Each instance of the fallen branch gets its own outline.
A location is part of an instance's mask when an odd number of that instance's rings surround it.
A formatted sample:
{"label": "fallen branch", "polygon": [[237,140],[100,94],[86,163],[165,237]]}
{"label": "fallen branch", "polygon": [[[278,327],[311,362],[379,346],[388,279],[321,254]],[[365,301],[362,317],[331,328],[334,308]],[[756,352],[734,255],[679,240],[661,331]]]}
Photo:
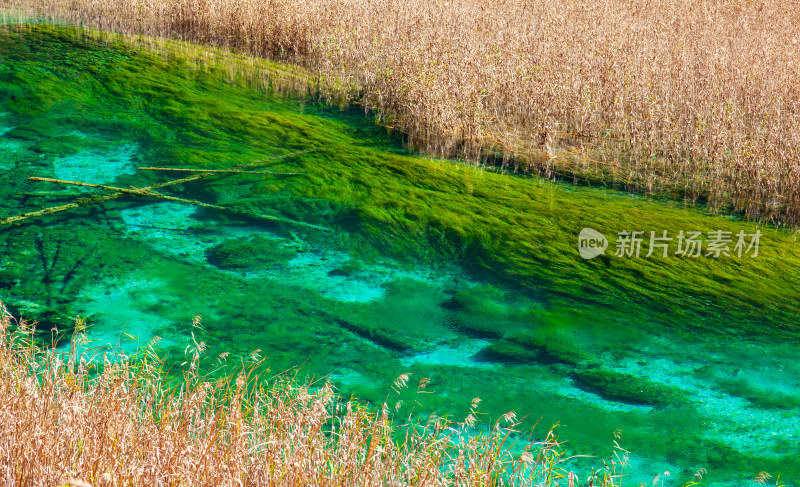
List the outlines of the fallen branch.
{"label": "fallen branch", "polygon": [[[55,207],[51,207],[10,217],[0,219],[0,226],[16,223],[24,220],[41,216],[45,216],[77,208],[98,204],[117,199],[127,194],[123,192],[117,192],[112,194],[100,196],[94,196],[87,198],[78,198],[72,203]],[[276,161],[265,165],[269,167],[283,163],[283,159],[310,152],[316,151],[318,149],[307,149],[275,157],[264,159],[247,164],[240,165],[236,167],[252,167],[264,164],[265,162]],[[218,173],[199,173],[188,177],[156,184],[145,188],[141,188],[143,191],[161,188],[202,179]]]}
{"label": "fallen branch", "polygon": [[330,231],[328,228],[316,225],[285,218],[246,212],[239,210],[227,207],[205,203],[198,200],[189,199],[174,197],[152,191],[153,186],[146,188],[122,188],[99,184],[81,182],[37,177],[30,177],[29,180],[33,181],[44,182],[96,188],[119,192],[120,193],[151,197],[219,210],[230,212],[248,217],[308,227],[324,231]]}
{"label": "fallen branch", "polygon": [[123,188],[91,183],[38,177],[29,177],[29,181],[47,182],[70,185],[103,189],[128,194],[143,196],[149,196],[164,199],[169,201],[173,201],[190,204],[198,206],[207,207],[218,209],[225,209],[225,207],[204,203],[200,201],[169,196],[152,191],[151,188]]}
{"label": "fallen branch", "polygon": [[[95,195],[90,197],[80,198],[71,203],[55,207],[51,207],[6,218],[0,219],[0,225],[10,224],[40,216],[44,216],[77,208],[94,205],[117,199],[127,194],[123,192],[118,192],[107,195]],[[198,175],[158,184],[145,188],[141,190],[150,190],[200,179],[203,175]]]}

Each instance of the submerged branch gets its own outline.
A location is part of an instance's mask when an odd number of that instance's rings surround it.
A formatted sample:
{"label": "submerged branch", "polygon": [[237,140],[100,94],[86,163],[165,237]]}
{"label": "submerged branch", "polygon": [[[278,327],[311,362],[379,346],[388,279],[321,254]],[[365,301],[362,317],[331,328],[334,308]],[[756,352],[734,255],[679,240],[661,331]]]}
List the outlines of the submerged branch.
{"label": "submerged branch", "polygon": [[99,184],[81,182],[38,177],[30,177],[29,180],[39,182],[47,182],[70,185],[103,189],[114,191],[121,193],[142,196],[149,196],[164,199],[169,201],[173,201],[190,204],[198,206],[224,210],[226,208],[221,206],[209,204],[196,200],[174,197],[155,192],[148,188],[123,188]]}
{"label": "submerged branch", "polygon": [[[0,219],[0,226],[12,224],[20,222],[32,218],[49,215],[82,207],[98,204],[117,199],[125,195],[125,192],[119,191],[108,195],[98,196],[94,196],[90,198],[78,198],[74,202],[67,204],[26,213]],[[318,149],[307,149],[298,151],[237,166],[241,168],[253,167],[263,165],[267,167],[280,164],[287,158],[315,151]],[[214,172],[201,172],[179,179],[156,184],[140,189],[140,191],[147,191],[198,180],[218,174]],[[272,219],[276,221],[283,221],[292,222],[292,220],[271,217],[267,219]],[[314,228],[328,230],[323,227],[309,224],[302,224]]]}
{"label": "submerged branch", "polygon": [[223,206],[210,204],[197,200],[174,197],[152,191],[153,186],[146,188],[123,188],[98,184],[38,177],[29,177],[30,181],[46,182],[103,189],[117,192],[119,194],[131,194],[131,195],[152,197],[209,208],[230,212],[248,217],[312,228],[324,231],[330,231],[328,228],[316,225],[285,218],[247,212]]}

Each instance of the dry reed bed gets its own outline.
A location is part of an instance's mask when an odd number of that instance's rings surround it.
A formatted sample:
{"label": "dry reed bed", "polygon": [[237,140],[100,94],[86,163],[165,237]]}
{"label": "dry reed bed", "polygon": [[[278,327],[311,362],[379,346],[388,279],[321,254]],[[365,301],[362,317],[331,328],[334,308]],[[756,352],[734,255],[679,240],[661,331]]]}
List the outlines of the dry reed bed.
{"label": "dry reed bed", "polygon": [[[77,485],[209,485],[222,486],[245,485],[341,485],[431,485],[573,485],[575,477],[557,465],[564,459],[551,429],[544,441],[511,451],[508,436],[516,424],[511,413],[496,423],[491,431],[479,436],[466,434],[475,420],[476,400],[464,422],[456,423],[434,417],[425,424],[396,424],[387,405],[373,412],[358,403],[339,400],[328,382],[314,389],[289,380],[264,381],[254,373],[257,364],[243,364],[235,375],[213,381],[198,375],[198,364],[204,345],[196,342],[188,350],[187,366],[177,382],[167,386],[160,362],[149,352],[132,361],[105,361],[103,366],[94,366],[88,356],[75,351],[85,347],[80,322],[71,349],[59,351],[34,346],[30,326],[12,319],[0,302],[0,484],[30,486]],[[612,487],[616,478],[610,470],[594,483]],[[399,376],[393,388],[404,388],[409,377]]]}
{"label": "dry reed bed", "polygon": [[380,113],[385,122],[408,133],[412,144],[432,154],[480,159],[492,154],[518,165],[534,167],[548,175],[563,174],[654,191],[665,190],[708,200],[712,207],[732,208],[753,218],[798,223],[800,217],[800,8],[781,0],[287,0],[8,0],[26,10],[113,31],[172,37],[228,47],[254,55],[299,62],[326,79],[336,95],[349,97]]}

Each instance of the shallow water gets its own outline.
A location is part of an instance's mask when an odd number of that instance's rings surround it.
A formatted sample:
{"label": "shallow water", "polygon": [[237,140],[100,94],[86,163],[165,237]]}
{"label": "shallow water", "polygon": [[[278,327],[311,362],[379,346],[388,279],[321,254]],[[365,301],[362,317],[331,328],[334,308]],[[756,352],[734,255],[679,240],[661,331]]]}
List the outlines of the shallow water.
{"label": "shallow water", "polygon": [[[794,233],[764,227],[758,257],[616,257],[611,246],[605,255],[586,261],[578,253],[578,233],[587,226],[611,237],[622,230],[756,232],[756,226],[667,202],[655,202],[601,189],[574,187],[475,169],[455,162],[426,160],[404,150],[400,139],[356,112],[331,110],[289,95],[280,96],[228,83],[222,73],[74,36],[68,29],[38,28],[0,33],[0,217],[64,204],[102,191],[26,180],[30,175],[128,187],[144,187],[186,175],[136,169],[141,166],[225,168],[313,148],[268,169],[303,174],[297,176],[226,174],[162,189],[162,193],[235,209],[236,213],[150,198],[122,198],[0,228],[0,297],[14,313],[67,331],[77,314],[87,319],[94,345],[134,352],[154,337],[170,363],[180,363],[193,332],[209,345],[208,364],[225,351],[233,363],[259,349],[275,373],[300,366],[300,376],[330,377],[343,394],[377,402],[396,399],[389,386],[399,373],[431,378],[430,395],[404,391],[404,415],[417,398],[417,411],[463,417],[477,395],[489,422],[511,408],[546,427],[557,422],[571,452],[609,457],[615,432],[621,432],[620,444],[631,450],[628,486],[670,471],[664,485],[680,485],[701,467],[713,485],[742,485],[764,470],[792,482],[800,473],[800,374],[798,330],[800,251]],[[270,215],[325,227],[331,231],[263,220],[256,215]],[[196,314],[202,314],[203,331],[191,326]]]}

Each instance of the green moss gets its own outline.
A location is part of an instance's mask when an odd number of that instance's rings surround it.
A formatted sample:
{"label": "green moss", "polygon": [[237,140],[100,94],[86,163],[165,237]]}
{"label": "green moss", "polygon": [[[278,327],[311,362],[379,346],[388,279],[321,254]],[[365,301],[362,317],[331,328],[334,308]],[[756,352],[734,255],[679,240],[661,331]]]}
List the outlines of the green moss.
{"label": "green moss", "polygon": [[800,397],[796,395],[789,395],[773,388],[758,388],[753,386],[749,380],[729,378],[727,379],[719,379],[715,381],[714,387],[723,391],[728,394],[745,399],[754,407],[764,409],[791,409],[800,408]]}
{"label": "green moss", "polygon": [[578,386],[590,392],[594,392],[606,399],[640,405],[667,406],[681,404],[687,401],[686,395],[681,390],[663,384],[657,383],[628,374],[618,372],[600,367],[582,367],[577,369],[572,373],[572,377]]}
{"label": "green moss", "polygon": [[510,341],[501,339],[490,344],[480,352],[480,358],[488,361],[504,363],[518,363],[522,364],[529,363],[536,363],[540,361],[541,354],[537,350],[525,347],[517,343]]}
{"label": "green moss", "polygon": [[[514,284],[515,294],[497,295],[490,289],[462,290],[441,302],[466,311],[453,311],[452,327],[481,337],[526,333],[510,324],[529,312],[529,328],[572,326],[573,316],[555,317],[555,310],[580,306],[605,314],[619,308],[638,319],[641,334],[666,323],[693,332],[776,334],[797,329],[795,317],[800,310],[794,291],[800,287],[798,244],[788,231],[764,228],[759,258],[621,258],[610,255],[584,262],[577,254],[577,234],[582,227],[594,227],[610,237],[622,229],[666,230],[673,234],[685,229],[755,232],[755,225],[730,219],[712,218],[696,208],[632,198],[617,192],[574,187],[474,169],[468,166],[410,156],[382,139],[364,142],[363,133],[376,136],[381,129],[366,124],[357,112],[334,113],[313,104],[300,105],[224,82],[221,72],[208,66],[197,68],[115,45],[74,37],[70,29],[36,27],[24,34],[10,29],[2,38],[5,76],[28,95],[50,100],[37,109],[37,119],[14,130],[45,147],[60,144],[43,140],[75,129],[127,137],[141,144],[140,157],[152,165],[228,167],[295,150],[317,150],[291,159],[276,169],[304,173],[303,177],[285,178],[250,176],[225,177],[174,189],[247,211],[270,213],[327,225],[354,234],[349,240],[362,242],[353,251],[373,255],[376,248],[399,259],[436,263],[462,257],[475,274]],[[531,294],[547,306],[544,315],[526,303],[515,307],[515,297]],[[128,184],[143,185],[160,180],[161,175],[141,173],[124,181]],[[20,92],[5,107],[21,117],[29,116],[18,103]],[[768,309],[773,326],[761,328],[757,309]],[[558,352],[551,354],[563,361],[570,354]],[[616,333],[605,324],[602,335]]]}
{"label": "green moss", "polygon": [[[317,150],[288,160],[278,169],[305,173],[297,178],[239,177],[234,184],[229,176],[174,189],[209,201],[329,225],[361,242],[354,251],[373,256],[376,248],[399,259],[436,263],[450,259],[463,259],[475,275],[513,284],[518,295],[535,296],[549,312],[581,305],[605,313],[619,309],[637,318],[640,334],[668,323],[676,331],[718,333],[791,335],[797,328],[798,299],[800,255],[793,233],[764,228],[759,258],[621,258],[610,255],[586,262],[577,255],[577,235],[582,227],[594,227],[610,237],[623,229],[666,230],[673,235],[684,229],[755,232],[756,226],[732,219],[714,218],[696,208],[632,198],[617,192],[575,187],[480,170],[468,166],[410,156],[383,138],[364,142],[362,135],[376,136],[382,129],[368,125],[356,111],[341,114],[313,104],[301,105],[225,81],[220,70],[206,66],[196,68],[127,48],[75,36],[71,29],[36,26],[23,32],[10,29],[2,35],[3,76],[22,88],[4,102],[17,117],[31,117],[30,102],[36,101],[36,120],[18,127],[16,134],[47,146],[43,138],[56,137],[75,129],[128,137],[141,145],[140,157],[151,165],[224,168],[296,150]],[[462,291],[451,297],[453,306],[463,306],[468,313],[453,312],[452,327],[485,337],[525,333],[508,324],[521,316],[509,310],[515,296],[493,296],[491,291]],[[123,180],[126,184],[143,185],[164,179],[161,174],[141,173]],[[529,312],[531,330],[555,319],[534,310]],[[765,308],[774,326],[759,326]],[[569,353],[552,353],[562,361]],[[572,326],[565,318],[557,326]]]}
{"label": "green moss", "polygon": [[66,136],[59,136],[47,138],[32,146],[32,150],[35,152],[57,157],[64,157],[76,154],[82,150],[86,145],[85,139],[71,134]]}
{"label": "green moss", "polygon": [[206,254],[209,262],[221,269],[230,270],[260,270],[272,268],[280,265],[284,265],[297,255],[296,251],[292,248],[281,247],[276,241],[257,236],[249,239],[237,240],[228,240],[209,249]]}
{"label": "green moss", "polygon": [[403,352],[411,349],[412,345],[406,340],[404,340],[402,335],[393,334],[379,328],[375,328],[364,324],[340,319],[336,319],[335,322],[344,329],[353,333],[379,346],[395,351]]}
{"label": "green moss", "polygon": [[40,141],[40,140],[59,136],[63,131],[63,126],[59,126],[57,120],[36,120],[36,121],[16,127],[5,133],[5,136],[12,138],[28,141]]}

